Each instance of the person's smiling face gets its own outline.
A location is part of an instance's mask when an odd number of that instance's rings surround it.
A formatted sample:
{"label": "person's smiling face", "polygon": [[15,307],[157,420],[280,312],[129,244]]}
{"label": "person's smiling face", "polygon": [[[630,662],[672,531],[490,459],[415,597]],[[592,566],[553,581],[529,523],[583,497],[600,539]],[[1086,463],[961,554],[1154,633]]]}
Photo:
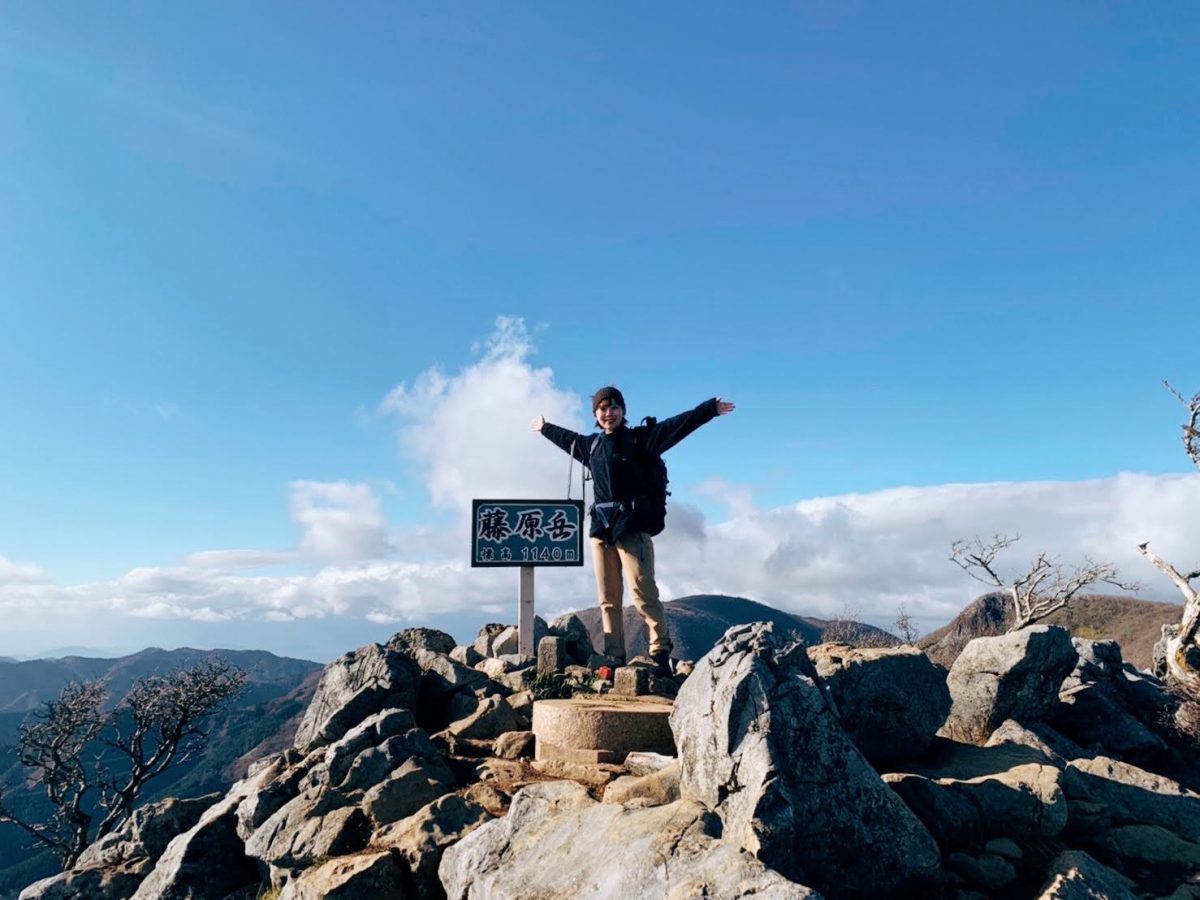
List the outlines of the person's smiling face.
{"label": "person's smiling face", "polygon": [[595,411],[596,421],[606,434],[610,434],[618,428],[624,420],[624,411],[622,407],[610,400],[603,400]]}

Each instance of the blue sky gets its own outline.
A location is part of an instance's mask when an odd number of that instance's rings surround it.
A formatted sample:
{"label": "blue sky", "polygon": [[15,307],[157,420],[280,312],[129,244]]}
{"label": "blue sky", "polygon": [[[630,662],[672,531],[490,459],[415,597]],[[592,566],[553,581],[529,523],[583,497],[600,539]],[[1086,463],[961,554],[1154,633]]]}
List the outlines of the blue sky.
{"label": "blue sky", "polygon": [[[1195,348],[1200,226],[1200,9],[1190,4],[798,4],[746,8],[705,4],[362,4],[346,8],[27,4],[6,7],[0,33],[0,604],[12,625],[0,652],[21,656],[68,644],[132,648],[148,643],[255,646],[323,658],[425,619],[466,637],[480,623],[506,614],[510,587],[461,570],[455,548],[465,490],[504,496],[517,486],[556,496],[567,474],[551,447],[526,431],[533,413],[582,427],[585,395],[610,380],[624,387],[632,416],[671,414],[717,393],[738,402],[736,415],[707,427],[669,457],[680,533],[662,539],[667,591],[723,589],[819,616],[852,605],[885,625],[900,594],[934,627],[975,589],[944,559],[947,533],[1017,529],[1056,552],[1128,557],[1125,525],[1192,560],[1197,485],[1176,438],[1183,412],[1159,382],[1200,390]],[[890,532],[877,510],[905,506],[906,553],[929,553],[886,592],[847,574],[851,561],[810,568],[841,545],[870,560]],[[692,538],[764,548],[754,529],[799,511],[769,554],[687,567]],[[549,609],[591,602],[588,572],[546,577]],[[945,511],[946,485],[1011,485],[989,519],[969,489]],[[832,531],[823,502],[862,525]],[[1176,599],[1146,570],[1147,596]],[[359,583],[351,600],[328,584]],[[803,544],[805,564],[781,551]]]}

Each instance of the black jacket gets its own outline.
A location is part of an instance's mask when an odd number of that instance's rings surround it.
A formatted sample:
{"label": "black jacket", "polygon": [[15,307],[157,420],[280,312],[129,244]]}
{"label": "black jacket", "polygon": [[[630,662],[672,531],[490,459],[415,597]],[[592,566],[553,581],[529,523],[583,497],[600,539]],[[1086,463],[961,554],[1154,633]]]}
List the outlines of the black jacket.
{"label": "black jacket", "polygon": [[593,512],[589,536],[614,541],[628,533],[642,530],[631,513],[630,502],[646,494],[645,477],[645,459],[660,456],[698,428],[717,416],[717,401],[715,397],[688,411],[650,425],[641,425],[631,428],[623,424],[611,434],[583,435],[550,423],[544,425],[541,434],[591,469],[594,503],[600,504],[625,501],[610,520],[610,527],[606,528],[602,517]]}

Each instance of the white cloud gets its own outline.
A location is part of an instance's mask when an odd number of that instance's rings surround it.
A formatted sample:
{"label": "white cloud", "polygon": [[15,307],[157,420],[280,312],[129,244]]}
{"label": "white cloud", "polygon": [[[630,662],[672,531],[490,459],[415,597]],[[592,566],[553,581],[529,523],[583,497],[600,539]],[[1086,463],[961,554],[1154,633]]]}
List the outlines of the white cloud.
{"label": "white cloud", "polygon": [[378,558],[388,552],[387,525],[379,499],[368,485],[345,482],[296,481],[292,483],[291,518],[304,529],[300,542],[300,551],[318,560],[333,561],[350,561]]}
{"label": "white cloud", "polygon": [[455,375],[447,375],[438,367],[419,375],[411,386],[405,383],[393,389],[381,403],[381,410],[395,415],[400,423],[399,442],[402,452],[418,466],[434,505],[466,515],[474,498],[515,498],[563,495],[570,458],[529,429],[529,422],[538,415],[578,431],[583,427],[581,398],[555,387],[552,369],[532,367],[527,360],[537,351],[521,318],[499,317],[493,334],[475,349],[481,358]]}
{"label": "white cloud", "polygon": [[693,511],[684,513],[693,528],[675,529],[675,521],[658,542],[660,582],[672,597],[715,590],[747,597],[795,612],[829,617],[851,607],[878,624],[888,625],[902,600],[928,629],[944,623],[982,588],[947,560],[955,539],[1003,533],[1023,538],[1001,558],[1002,575],[1018,574],[1040,550],[1062,557],[1068,564],[1087,556],[1116,563],[1127,578],[1147,585],[1143,595],[1178,602],[1171,589],[1137,554],[1136,544],[1149,539],[1164,556],[1187,566],[1200,550],[1187,536],[1200,533],[1200,475],[1152,475],[1123,473],[1110,478],[1076,482],[1042,482],[904,487],[870,493],[813,499],[774,509],[757,509],[696,530]]}
{"label": "white cloud", "polygon": [[46,573],[38,566],[28,563],[19,563],[11,560],[4,556],[0,555],[0,587],[21,584],[33,584],[47,581]]}
{"label": "white cloud", "polygon": [[187,555],[184,559],[184,564],[194,568],[226,571],[263,568],[295,561],[299,554],[283,551],[263,551],[242,549],[200,551]]}
{"label": "white cloud", "polygon": [[[430,623],[451,616],[469,633],[484,622],[515,619],[516,572],[472,569],[467,562],[465,521],[473,498],[563,495],[566,455],[529,430],[528,421],[538,415],[581,430],[583,398],[555,386],[552,370],[532,366],[534,347],[522,320],[502,318],[473,361],[452,375],[433,368],[392,391],[379,407],[396,419],[400,448],[416,464],[432,502],[456,513],[452,524],[390,527],[375,489],[362,483],[297,481],[291,485],[290,515],[301,531],[295,551],[209,550],[190,554],[177,566],[136,568],[116,579],[61,588],[37,567],[0,557],[0,614],[22,634],[75,628],[77,641],[98,623],[152,623],[229,624],[269,649],[279,631],[305,629],[320,640],[340,622],[368,622],[382,627]],[[1200,564],[1200,473],[1161,475],[1122,473],[1091,481],[940,485],[817,498],[765,509],[746,487],[711,478],[691,498],[680,488],[672,497],[667,531],[656,540],[659,581],[666,598],[707,592],[740,595],[794,612],[826,617],[853,607],[869,621],[888,626],[902,600],[926,631],[948,620],[983,588],[948,560],[951,541],[999,532],[1024,536],[1001,560],[1013,574],[1043,549],[1070,562],[1086,555],[1118,564],[1126,577],[1147,584],[1143,597],[1179,601],[1174,588],[1136,553],[1136,544],[1148,539],[1158,554],[1182,568]],[[543,569],[537,573],[537,604],[543,615],[596,602],[589,562],[584,569]],[[703,496],[721,501],[723,513],[711,521],[695,503]],[[0,653],[24,652],[0,640]],[[325,648],[330,658],[348,648],[332,645]],[[287,563],[289,571],[256,571]]]}

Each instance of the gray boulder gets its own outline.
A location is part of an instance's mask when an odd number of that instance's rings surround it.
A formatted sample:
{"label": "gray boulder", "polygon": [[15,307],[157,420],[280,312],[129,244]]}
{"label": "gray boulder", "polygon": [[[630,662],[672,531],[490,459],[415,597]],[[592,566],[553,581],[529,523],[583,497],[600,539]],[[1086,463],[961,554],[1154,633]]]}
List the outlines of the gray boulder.
{"label": "gray boulder", "polygon": [[[326,748],[324,761],[328,768],[328,782],[335,785],[342,784],[359,755],[371,747],[377,746],[390,738],[408,733],[415,728],[415,718],[410,710],[385,710],[370,717],[348,732],[338,741]],[[430,746],[428,752],[434,752]]]}
{"label": "gray boulder", "polygon": [[220,793],[199,798],[184,800],[170,798],[138,808],[120,827],[91,845],[83,852],[72,869],[30,885],[20,893],[21,900],[116,900],[130,896],[153,867],[172,839],[195,826],[203,813],[221,799]]}
{"label": "gray boulder", "polygon": [[1100,863],[1083,851],[1069,850],[1059,854],[1049,867],[1047,880],[1038,896],[1039,900],[1134,900],[1129,880],[1115,871]]}
{"label": "gray boulder", "polygon": [[319,866],[304,871],[299,877],[289,880],[278,895],[278,900],[378,900],[404,900],[412,895],[405,888],[404,874],[389,851],[381,851],[333,859]]}
{"label": "gray boulder", "polygon": [[567,655],[574,664],[586,666],[594,650],[591,639],[586,627],[580,618],[574,613],[568,613],[555,618],[549,625],[549,634],[563,638]]}
{"label": "gray boulder", "polygon": [[134,892],[144,876],[118,870],[89,869],[85,870],[74,869],[65,871],[30,884],[20,892],[18,900],[123,900]]}
{"label": "gray boulder", "polygon": [[482,672],[456,662],[447,655],[426,650],[416,650],[411,657],[420,669],[420,681],[418,702],[422,720],[427,719],[436,720],[440,718],[439,713],[453,707],[456,700],[466,701],[472,710],[475,705],[475,692],[481,690],[490,693],[497,691],[507,693],[492,681]]}
{"label": "gray boulder", "polygon": [[223,800],[208,808],[193,827],[172,839],[150,872],[132,895],[133,900],[220,900],[245,887],[258,884],[260,879],[258,868],[246,854],[238,832],[237,808],[247,792],[236,784]]}
{"label": "gray boulder", "polygon": [[389,648],[373,644],[348,653],[326,666],[315,694],[297,730],[294,746],[300,749],[308,749],[337,741],[349,730],[373,714],[388,708],[412,708],[416,703],[419,671],[409,657]]}
{"label": "gray boulder", "polygon": [[[517,625],[511,625],[495,636],[491,648],[491,655],[495,656],[514,655],[520,653],[519,644],[519,630]],[[549,635],[549,629],[546,622],[540,616],[534,616],[532,649],[536,652],[536,648],[541,639]]]}
{"label": "gray boulder", "polygon": [[619,777],[605,787],[602,797],[604,803],[620,803],[630,807],[660,806],[680,800],[680,768],[678,760],[673,760],[670,765],[651,773],[640,775],[629,775]]}
{"label": "gray boulder", "polygon": [[78,858],[75,868],[88,869],[120,866],[147,872],[172,839],[196,824],[204,812],[222,798],[221,794],[215,793],[194,799],[170,798],[136,809],[122,826],[89,846]]}
{"label": "gray boulder", "polygon": [[698,664],[680,690],[670,719],[681,761],[681,796],[717,811],[724,825],[723,839],[742,847],[788,878],[833,893],[904,891],[941,876],[939,849],[927,830],[867,762],[843,730],[801,645],[779,645],[768,622],[733,627]]}
{"label": "gray boulder", "polygon": [[[1097,757],[1093,759],[1072,760],[1064,772],[1063,785],[1068,802],[1072,808],[1072,829],[1088,833],[1101,833],[1122,825],[1152,825],[1164,828],[1193,843],[1200,843],[1200,795],[1167,778],[1111,758]],[[1094,815],[1097,810],[1102,810],[1102,817],[1098,819]]]}
{"label": "gray boulder", "polygon": [[372,839],[372,846],[388,848],[407,869],[407,882],[413,887],[409,894],[421,897],[444,897],[443,889],[438,877],[438,868],[445,850],[494,816],[472,798],[450,793],[431,802],[404,819],[377,831]]}
{"label": "gray boulder", "polygon": [[413,756],[393,771],[381,782],[369,790],[364,797],[361,806],[374,824],[378,826],[396,822],[411,815],[419,809],[452,789],[453,775],[440,757],[431,760]]}
{"label": "gray boulder", "polygon": [[1165,751],[1167,745],[1145,722],[1166,718],[1170,704],[1169,695],[1158,679],[1140,673],[1123,663],[1120,648],[1115,641],[1098,641],[1076,638],[1072,641],[1079,657],[1074,669],[1063,682],[1059,695],[1060,702],[1054,710],[1051,723],[1059,731],[1081,746],[1108,756],[1136,758]]}
{"label": "gray boulder", "polygon": [[471,646],[479,656],[484,657],[494,656],[493,646],[497,637],[511,626],[498,623],[489,623],[482,626],[476,639]]}
{"label": "gray boulder", "polygon": [[473,667],[485,658],[479,654],[472,645],[460,645],[452,649],[448,654],[454,661],[459,663],[468,667]]}
{"label": "gray boulder", "polygon": [[370,824],[362,810],[331,789],[317,787],[306,790],[269,817],[245,842],[245,854],[282,868],[311,866],[318,859],[357,851],[365,847],[370,831]]}
{"label": "gray boulder", "polygon": [[451,635],[445,632],[435,629],[423,627],[415,627],[402,630],[392,637],[386,646],[401,653],[411,653],[419,649],[427,650],[438,653],[449,654],[454,650],[456,643]]}
{"label": "gray boulder", "polygon": [[1010,718],[1022,723],[1044,720],[1058,702],[1058,691],[1063,681],[1075,666],[1078,656],[1067,630],[1057,626],[1035,625],[1008,634],[977,638],[969,642],[952,666],[947,680],[953,704],[941,734],[962,741],[983,745],[997,727]]}
{"label": "gray boulder", "polygon": [[765,867],[749,853],[714,837],[721,827],[719,821],[698,803],[684,801],[648,809],[630,809],[620,805],[595,803],[582,786],[569,782],[552,782],[525,787],[514,796],[508,816],[484,824],[445,851],[438,872],[447,896],[456,900],[492,897],[558,898],[643,897],[676,900],[699,897],[742,898],[751,896],[759,900],[817,897],[814,892]]}
{"label": "gray boulder", "polygon": [[1040,841],[1058,835],[1066,827],[1069,807],[1060,785],[1061,771],[1054,766],[1031,763],[983,776],[961,778],[947,777],[929,778],[910,773],[887,774],[883,777],[943,846],[962,849],[980,844],[991,838],[1007,836],[1022,841]]}
{"label": "gray boulder", "polygon": [[984,746],[988,748],[998,747],[1007,744],[1025,747],[1038,753],[1044,761],[1060,768],[1064,767],[1070,759],[1083,757],[1087,754],[1069,739],[1055,731],[1051,726],[1038,722],[1031,722],[1027,726],[1008,718],[991,735]]}
{"label": "gray boulder", "polygon": [[951,704],[945,671],[915,647],[876,648],[856,648],[843,644],[821,644],[807,649],[808,655],[835,702],[843,727],[867,760],[877,767],[922,755],[947,718]]}
{"label": "gray boulder", "polygon": [[521,730],[525,724],[509,704],[505,696],[493,695],[481,701],[477,709],[470,716],[452,723],[447,728],[456,738],[476,740],[493,740],[505,733]]}

